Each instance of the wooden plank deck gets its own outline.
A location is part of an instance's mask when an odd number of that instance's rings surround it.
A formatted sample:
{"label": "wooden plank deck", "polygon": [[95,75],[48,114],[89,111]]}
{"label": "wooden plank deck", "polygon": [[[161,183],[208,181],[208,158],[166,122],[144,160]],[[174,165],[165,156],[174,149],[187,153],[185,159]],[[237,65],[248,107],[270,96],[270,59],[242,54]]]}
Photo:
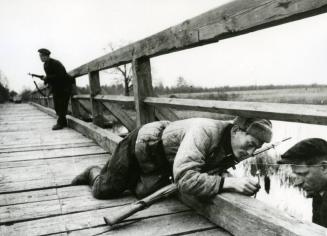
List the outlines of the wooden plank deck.
{"label": "wooden plank deck", "polygon": [[231,235],[214,225],[175,199],[170,199],[155,205],[131,217],[121,224],[123,225],[112,231],[108,231],[108,227],[104,224],[103,217],[118,209],[123,205],[136,201],[133,196],[127,195],[121,198],[112,200],[98,200],[93,198],[88,186],[70,186],[70,182],[74,176],[90,165],[103,165],[106,161],[109,154],[92,141],[73,130],[66,128],[60,131],[51,131],[51,126],[55,123],[55,119],[40,111],[36,108],[27,104],[0,104],[0,235],[141,235]]}

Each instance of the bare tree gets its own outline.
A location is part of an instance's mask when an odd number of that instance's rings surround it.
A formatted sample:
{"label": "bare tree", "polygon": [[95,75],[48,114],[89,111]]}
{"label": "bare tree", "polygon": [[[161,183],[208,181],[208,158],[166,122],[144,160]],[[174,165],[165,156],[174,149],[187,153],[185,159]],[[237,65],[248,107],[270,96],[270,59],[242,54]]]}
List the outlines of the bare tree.
{"label": "bare tree", "polygon": [[2,103],[8,101],[9,97],[8,80],[7,78],[1,70],[0,71],[0,103]]}
{"label": "bare tree", "polygon": [[8,80],[4,73],[0,70],[0,83],[5,87],[9,86],[8,85]]}
{"label": "bare tree", "polygon": [[[123,80],[124,88],[124,94],[125,96],[129,96],[132,90],[132,79],[133,77],[132,68],[131,64],[124,64],[124,65],[113,68],[113,70],[107,73],[110,73],[117,76],[119,76],[115,79],[120,83],[121,80]],[[107,52],[112,52],[119,48],[119,46],[114,46],[113,43],[108,43],[107,47],[103,49]]]}
{"label": "bare tree", "polygon": [[180,88],[184,88],[189,86],[189,85],[185,79],[184,77],[180,76],[177,78],[176,86]]}

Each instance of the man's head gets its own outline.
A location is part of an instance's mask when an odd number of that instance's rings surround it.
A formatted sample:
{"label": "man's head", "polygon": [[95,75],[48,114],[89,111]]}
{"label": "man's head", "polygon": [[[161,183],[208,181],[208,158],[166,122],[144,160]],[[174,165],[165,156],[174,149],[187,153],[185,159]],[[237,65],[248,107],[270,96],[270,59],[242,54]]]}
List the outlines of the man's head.
{"label": "man's head", "polygon": [[264,142],[270,142],[272,137],[272,125],[270,121],[266,119],[248,118],[241,117],[237,117],[234,121],[234,125],[231,131],[231,144],[234,155],[239,162],[253,155],[256,149],[260,148]]}
{"label": "man's head", "polygon": [[309,138],[311,139],[306,139],[296,144],[288,150],[282,155],[282,159],[277,163],[282,164],[291,164],[292,171],[296,176],[296,180],[295,185],[301,188],[306,191],[308,197],[312,197],[316,193],[318,193],[327,190],[327,143],[325,140],[317,138]]}
{"label": "man's head", "polygon": [[51,52],[47,49],[43,48],[42,48],[38,50],[40,58],[41,61],[44,62],[48,61],[50,57]]}

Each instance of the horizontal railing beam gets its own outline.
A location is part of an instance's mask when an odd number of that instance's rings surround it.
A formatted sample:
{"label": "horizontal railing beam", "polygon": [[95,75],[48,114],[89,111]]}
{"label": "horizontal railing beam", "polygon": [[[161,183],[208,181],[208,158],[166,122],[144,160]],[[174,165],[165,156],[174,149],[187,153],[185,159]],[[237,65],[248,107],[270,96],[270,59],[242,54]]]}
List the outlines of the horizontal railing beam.
{"label": "horizontal railing beam", "polygon": [[159,107],[165,107],[188,110],[201,111],[234,115],[238,115],[248,117],[252,117],[265,118],[273,120],[277,120],[315,124],[327,125],[327,106],[319,105],[295,104],[275,103],[253,102],[220,101],[212,100],[179,99],[167,98],[148,97],[143,101],[148,104]]}
{"label": "horizontal railing beam", "polygon": [[95,98],[95,100],[106,102],[110,102],[126,104],[134,104],[134,97],[128,96],[123,96],[107,95],[97,95]]}
{"label": "horizontal railing beam", "polygon": [[87,95],[75,95],[74,94],[73,99],[82,100],[90,100],[90,95],[89,94]]}
{"label": "horizontal railing beam", "polygon": [[[127,104],[134,104],[134,97],[127,96],[105,95],[98,95],[94,97],[95,100],[105,102],[109,102]],[[74,99],[83,100],[90,100],[90,95],[74,95],[73,97]]]}
{"label": "horizontal railing beam", "polygon": [[281,24],[292,21],[327,12],[327,0],[263,0],[236,0],[207,12],[184,22],[180,24],[169,28],[142,40],[133,43],[78,67],[69,73],[75,77],[81,76],[93,71],[97,71],[114,67],[131,62],[134,58],[148,57],[152,57],[202,45],[215,42],[219,40],[228,38]]}
{"label": "horizontal railing beam", "polygon": [[288,215],[288,214],[270,206],[265,203],[253,198],[235,193],[225,193],[219,194],[207,201],[205,201],[198,199],[193,196],[180,193],[181,200],[187,205],[192,208],[215,224],[223,228],[235,236],[258,236],[274,236],[278,235],[297,236],[324,236],[326,233],[326,228],[310,222],[304,222]]}

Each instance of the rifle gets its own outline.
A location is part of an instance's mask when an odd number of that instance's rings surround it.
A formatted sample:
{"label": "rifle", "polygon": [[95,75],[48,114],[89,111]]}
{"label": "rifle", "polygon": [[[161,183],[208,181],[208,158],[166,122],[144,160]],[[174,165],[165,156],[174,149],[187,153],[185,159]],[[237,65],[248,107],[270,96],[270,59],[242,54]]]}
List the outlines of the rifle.
{"label": "rifle", "polygon": [[[119,211],[104,218],[105,223],[111,227],[119,223],[125,219],[139,211],[146,209],[154,203],[169,197],[176,193],[178,190],[177,186],[174,182],[160,189],[148,196],[140,200],[130,204],[128,206],[124,207]],[[273,148],[290,139],[291,139],[291,136],[280,141],[271,144],[267,146],[256,151],[251,157],[253,157],[257,155],[267,151]],[[214,174],[222,171],[221,168],[216,168],[206,172],[209,174]]]}
{"label": "rifle", "polygon": [[[36,82],[33,79],[33,82],[38,92],[44,97],[50,98],[49,97],[49,96],[51,92],[51,86],[49,86],[49,83],[46,88],[48,88],[49,89],[48,94],[47,96],[45,93],[42,92],[42,91],[38,86]],[[33,78],[34,77],[36,77],[42,80],[43,81],[44,81],[44,77],[43,75],[39,75],[30,73],[27,74],[29,75]]]}
{"label": "rifle", "polygon": [[33,78],[34,77],[36,77],[42,80],[45,80],[43,78],[45,77],[43,75],[39,75],[30,73],[27,74],[29,75]]}

